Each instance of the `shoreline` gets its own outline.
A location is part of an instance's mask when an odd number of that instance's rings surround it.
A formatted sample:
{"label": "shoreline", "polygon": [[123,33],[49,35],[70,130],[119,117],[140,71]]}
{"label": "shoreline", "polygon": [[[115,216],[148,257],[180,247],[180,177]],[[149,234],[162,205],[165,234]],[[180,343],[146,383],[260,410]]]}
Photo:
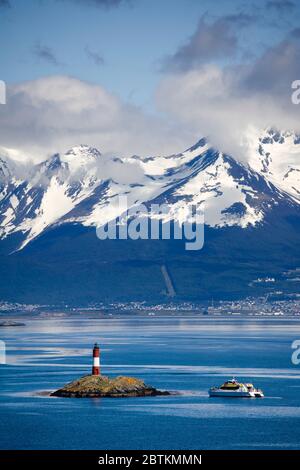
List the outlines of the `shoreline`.
{"label": "shoreline", "polygon": [[300,321],[300,315],[286,315],[246,314],[218,314],[206,315],[196,312],[165,312],[153,313],[129,312],[109,314],[105,313],[67,312],[58,311],[56,312],[46,312],[30,314],[22,312],[10,314],[8,313],[0,313],[0,328],[5,328],[21,326],[25,326],[27,325],[2,325],[6,322],[18,322],[21,320],[25,321],[54,320],[121,320],[148,319],[149,321],[157,319],[170,319],[175,318],[194,319],[206,321],[219,320],[253,320],[258,321],[269,320],[280,321],[289,320]]}

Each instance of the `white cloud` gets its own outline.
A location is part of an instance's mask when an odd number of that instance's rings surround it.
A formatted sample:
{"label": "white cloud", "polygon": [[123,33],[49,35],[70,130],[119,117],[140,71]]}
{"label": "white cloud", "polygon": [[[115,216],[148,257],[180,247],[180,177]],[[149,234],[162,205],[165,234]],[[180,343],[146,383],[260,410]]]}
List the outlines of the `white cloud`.
{"label": "white cloud", "polygon": [[172,117],[176,117],[185,129],[187,126],[192,133],[197,131],[199,135],[207,135],[213,145],[239,159],[247,159],[248,142],[246,137],[251,129],[263,129],[267,127],[275,127],[281,130],[293,130],[300,133],[300,106],[292,105],[291,96],[293,91],[291,87],[293,80],[300,77],[300,54],[299,43],[286,40],[267,52],[251,65],[224,67],[208,64],[181,74],[175,74],[166,76],[159,85],[156,98],[157,104],[161,111]]}
{"label": "white cloud", "polygon": [[184,131],[180,133],[164,119],[146,114],[139,108],[123,102],[116,96],[110,93],[100,86],[81,81],[77,79],[65,76],[52,76],[8,87],[7,105],[0,108],[0,146],[14,150],[8,153],[13,157],[20,155],[22,159],[29,158],[39,162],[55,152],[64,152],[75,145],[86,144],[96,147],[104,153],[127,155],[138,154],[144,155],[162,153],[171,153],[176,150],[181,149],[190,141],[190,134]]}

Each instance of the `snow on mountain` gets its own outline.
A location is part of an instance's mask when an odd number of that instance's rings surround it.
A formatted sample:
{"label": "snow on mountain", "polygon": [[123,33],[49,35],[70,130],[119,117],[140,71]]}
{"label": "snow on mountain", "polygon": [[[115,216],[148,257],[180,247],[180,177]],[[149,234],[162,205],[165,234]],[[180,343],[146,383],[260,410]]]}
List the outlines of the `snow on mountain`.
{"label": "snow on mountain", "polygon": [[79,171],[90,166],[101,157],[101,153],[95,148],[90,147],[87,145],[80,145],[73,148],[63,155],[61,157],[61,161],[67,163],[69,169],[71,173]]}
{"label": "snow on mountain", "polygon": [[105,158],[98,150],[85,145],[75,147],[63,155],[56,154],[43,163],[34,166],[27,171],[26,178],[22,178],[15,168],[11,168],[4,154],[0,161],[0,237],[5,238],[12,234],[21,232],[23,237],[22,248],[51,226],[69,223],[81,224],[87,226],[100,226],[122,214],[124,208],[120,207],[118,196],[126,195],[130,206],[140,203],[163,202],[169,206],[169,212],[167,216],[182,223],[186,215],[186,208],[196,204],[205,209],[205,222],[212,227],[220,227],[236,225],[244,228],[262,223],[266,215],[276,204],[298,204],[300,199],[299,184],[299,170],[300,139],[291,133],[280,134],[268,129],[264,135],[252,135],[250,160],[247,166],[211,148],[204,138],[189,149],[177,155],[142,158],[136,156],[129,158]]}
{"label": "snow on mountain", "polygon": [[0,158],[0,182],[2,183],[8,180],[10,176],[10,171],[9,167],[7,163],[4,159]]}
{"label": "snow on mountain", "polygon": [[27,235],[21,247],[23,247],[48,227],[74,208],[80,201],[88,196],[98,181],[94,173],[87,166],[90,159],[98,158],[100,154],[96,149],[92,149],[82,146],[73,149],[62,157],[55,155],[43,163],[36,165],[28,171],[27,178],[22,180],[14,179],[6,186],[6,192],[1,203],[0,212],[0,222],[1,230],[0,235],[4,238],[13,233],[20,231]]}
{"label": "snow on mountain", "polygon": [[[137,157],[123,159],[125,164],[139,164],[143,171],[143,176],[139,180],[131,182],[131,184],[123,184],[113,181],[109,181],[104,194],[101,200],[97,199],[91,200],[91,208],[85,216],[81,218],[82,224],[88,226],[92,225],[97,226],[104,224],[122,214],[126,207],[119,207],[119,201],[118,196],[126,196],[128,207],[155,200],[163,193],[169,189],[174,187],[178,182],[189,177],[193,170],[188,168],[191,161],[196,158],[201,166],[200,160],[208,148],[207,144],[202,141],[196,148],[188,150],[181,154],[163,157],[164,156],[151,157],[144,159]],[[176,220],[177,207],[174,205],[175,213],[171,209],[170,213]]]}
{"label": "snow on mountain", "polygon": [[275,185],[288,193],[298,201],[300,200],[300,136],[292,132],[279,132],[273,129],[268,129],[261,136],[257,132],[253,132],[250,137],[250,153],[249,166],[258,172],[262,173],[268,180],[272,181]]}
{"label": "snow on mountain", "polygon": [[263,219],[263,212],[261,207],[256,208],[248,199],[255,192],[246,179],[234,177],[231,172],[232,167],[230,160],[220,153],[213,163],[202,171],[197,172],[185,181],[176,190],[174,194],[181,198],[178,204],[181,204],[182,198],[189,199],[189,203],[193,205],[202,205],[205,212],[205,222],[211,226],[224,226],[239,225],[244,228],[249,224],[253,225]]}
{"label": "snow on mountain", "polygon": [[8,184],[11,177],[11,173],[8,164],[4,159],[0,157],[0,203],[6,197],[8,188]]}
{"label": "snow on mountain", "polygon": [[186,212],[182,210],[188,206],[196,206],[202,208],[205,214],[205,223],[212,227],[220,227],[237,225],[243,228],[262,222],[267,212],[286,198],[285,194],[264,178],[264,176],[237,162],[230,157],[205,146],[201,156],[194,156],[200,151],[193,148],[181,155],[183,163],[174,170],[169,168],[167,172],[172,179],[163,193],[154,202],[164,202],[170,206],[172,218],[182,223]]}

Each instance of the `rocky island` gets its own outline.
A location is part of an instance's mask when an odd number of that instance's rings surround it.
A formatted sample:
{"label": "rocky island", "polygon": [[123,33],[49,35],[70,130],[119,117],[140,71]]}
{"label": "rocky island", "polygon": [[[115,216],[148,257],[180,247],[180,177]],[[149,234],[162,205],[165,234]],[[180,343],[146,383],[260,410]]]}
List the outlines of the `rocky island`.
{"label": "rocky island", "polygon": [[113,398],[126,397],[139,397],[165,395],[170,395],[170,392],[166,391],[161,391],[145,384],[143,380],[131,377],[120,376],[113,378],[100,374],[100,348],[96,342],[93,349],[93,359],[92,374],[84,376],[67,384],[62,388],[50,394],[49,396],[79,398],[94,398],[109,397]]}
{"label": "rocky island", "polygon": [[1,321],[0,323],[0,327],[12,327],[21,326],[25,326],[25,324],[21,322],[6,320],[5,321]]}
{"label": "rocky island", "polygon": [[120,376],[119,377],[111,378],[101,375],[86,375],[66,385],[62,388],[52,393],[51,396],[61,397],[82,398],[86,398],[109,397],[113,398],[128,397],[140,397],[166,395],[170,395],[170,392],[166,391],[161,391],[147,385],[141,380],[136,378]]}

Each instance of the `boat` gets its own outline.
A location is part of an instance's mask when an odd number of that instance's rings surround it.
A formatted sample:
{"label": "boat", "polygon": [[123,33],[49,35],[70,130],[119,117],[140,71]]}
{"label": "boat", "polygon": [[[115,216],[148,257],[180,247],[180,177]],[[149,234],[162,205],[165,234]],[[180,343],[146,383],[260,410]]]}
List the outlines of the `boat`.
{"label": "boat", "polygon": [[260,398],[264,397],[264,394],[262,390],[260,389],[256,389],[253,385],[252,383],[247,383],[245,384],[249,392],[254,393],[254,394],[256,398]]}
{"label": "boat", "polygon": [[231,378],[233,379],[227,381],[218,387],[213,387],[209,389],[209,397],[224,397],[245,398],[259,398],[264,397],[263,391],[254,387],[252,383],[246,383],[246,384],[238,382],[235,378]]}

